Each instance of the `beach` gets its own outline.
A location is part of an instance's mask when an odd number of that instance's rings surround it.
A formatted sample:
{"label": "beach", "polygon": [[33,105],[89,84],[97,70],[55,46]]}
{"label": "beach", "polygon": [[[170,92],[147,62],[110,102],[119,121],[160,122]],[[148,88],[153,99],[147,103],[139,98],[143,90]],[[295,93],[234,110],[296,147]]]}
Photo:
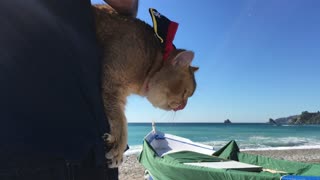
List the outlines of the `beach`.
{"label": "beach", "polygon": [[[305,162],[316,163],[320,163],[320,149],[292,149],[290,150],[266,150],[244,151],[247,153],[256,154],[274,158],[276,159],[280,159],[294,161]],[[144,169],[142,165],[138,162],[137,158],[137,154],[133,154],[131,155],[127,155],[124,160],[123,164],[120,166],[119,171],[119,179],[122,180],[143,180],[144,176]]]}

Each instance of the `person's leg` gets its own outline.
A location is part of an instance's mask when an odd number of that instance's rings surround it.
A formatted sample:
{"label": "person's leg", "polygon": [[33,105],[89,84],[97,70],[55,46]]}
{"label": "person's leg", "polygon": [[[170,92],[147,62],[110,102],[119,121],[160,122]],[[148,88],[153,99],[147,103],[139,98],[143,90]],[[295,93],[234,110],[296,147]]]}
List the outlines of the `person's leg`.
{"label": "person's leg", "polygon": [[[0,122],[0,179],[6,179],[1,177],[29,177],[47,179],[42,177],[48,169],[61,178],[69,173],[71,164],[72,175],[83,174],[91,176],[99,170],[102,179],[117,179],[117,169],[105,169],[104,144],[102,135],[108,131],[108,125],[104,114],[100,89],[100,58],[101,51],[97,45],[92,14],[89,0],[85,1],[71,0],[28,0],[28,2],[19,0],[0,0],[0,7]],[[32,173],[34,169],[38,169],[40,174]],[[48,160],[42,165],[42,157]],[[82,175],[78,177],[83,179],[86,175]],[[56,159],[60,159],[57,166]]]}

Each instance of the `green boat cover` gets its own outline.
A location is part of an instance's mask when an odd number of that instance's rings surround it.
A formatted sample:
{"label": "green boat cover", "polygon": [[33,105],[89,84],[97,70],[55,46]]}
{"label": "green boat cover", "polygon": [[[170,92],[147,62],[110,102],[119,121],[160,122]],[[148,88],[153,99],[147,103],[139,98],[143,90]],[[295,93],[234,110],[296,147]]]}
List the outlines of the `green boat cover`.
{"label": "green boat cover", "polygon": [[[163,157],[159,157],[150,144],[145,140],[143,144],[143,149],[139,157],[139,161],[149,172],[154,180],[235,180],[271,180],[275,179],[279,180],[284,175],[320,176],[320,164],[312,164],[279,160],[258,155],[254,155],[240,152],[238,147],[235,141],[231,141],[211,156],[193,152],[185,151],[164,155]],[[260,166],[270,171],[252,172],[227,169],[217,169],[187,165],[182,163],[199,162],[215,162],[226,161],[228,160],[233,160],[254,165]],[[270,170],[274,172],[272,174]]]}

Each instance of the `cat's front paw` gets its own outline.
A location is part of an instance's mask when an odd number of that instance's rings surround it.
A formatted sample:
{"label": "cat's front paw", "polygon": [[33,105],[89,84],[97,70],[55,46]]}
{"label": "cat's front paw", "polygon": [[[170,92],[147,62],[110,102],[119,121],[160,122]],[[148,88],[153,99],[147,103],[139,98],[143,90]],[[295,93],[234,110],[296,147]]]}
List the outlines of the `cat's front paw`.
{"label": "cat's front paw", "polygon": [[110,150],[107,152],[106,152],[105,156],[107,159],[108,167],[111,168],[116,168],[120,166],[123,161],[123,154],[125,150],[126,146],[126,144],[121,142],[120,138],[116,138],[116,137],[110,134],[106,133],[103,137],[106,144],[106,148]]}

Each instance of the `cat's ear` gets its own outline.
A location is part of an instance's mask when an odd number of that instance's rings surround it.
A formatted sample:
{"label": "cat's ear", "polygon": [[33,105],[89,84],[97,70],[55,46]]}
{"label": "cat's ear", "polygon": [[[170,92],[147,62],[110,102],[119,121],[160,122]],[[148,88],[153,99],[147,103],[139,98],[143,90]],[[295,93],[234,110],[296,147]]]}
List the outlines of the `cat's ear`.
{"label": "cat's ear", "polygon": [[194,72],[195,72],[199,70],[199,67],[195,67],[191,66],[190,67],[193,73]]}
{"label": "cat's ear", "polygon": [[187,67],[189,67],[194,57],[194,52],[190,51],[182,51],[180,52],[176,55],[172,61],[172,64],[176,66]]}

